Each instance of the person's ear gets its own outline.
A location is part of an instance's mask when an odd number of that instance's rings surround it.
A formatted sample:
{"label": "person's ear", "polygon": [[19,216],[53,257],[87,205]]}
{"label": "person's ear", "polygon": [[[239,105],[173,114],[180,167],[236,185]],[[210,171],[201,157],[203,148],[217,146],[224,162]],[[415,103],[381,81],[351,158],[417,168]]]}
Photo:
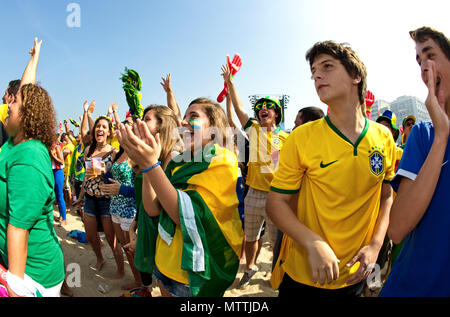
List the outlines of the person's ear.
{"label": "person's ear", "polygon": [[353,80],[352,82],[354,83],[352,84],[359,85],[359,83],[360,83],[362,79],[360,75],[357,75]]}

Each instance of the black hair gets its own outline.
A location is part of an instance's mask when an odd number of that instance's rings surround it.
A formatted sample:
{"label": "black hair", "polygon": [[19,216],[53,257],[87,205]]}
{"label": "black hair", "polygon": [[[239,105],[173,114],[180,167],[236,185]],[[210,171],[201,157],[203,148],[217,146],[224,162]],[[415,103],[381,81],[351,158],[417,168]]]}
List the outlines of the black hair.
{"label": "black hair", "polygon": [[324,117],[324,113],[320,108],[314,107],[306,107],[299,110],[299,113],[301,113],[301,116],[303,123],[307,123],[307,122],[316,120]]}

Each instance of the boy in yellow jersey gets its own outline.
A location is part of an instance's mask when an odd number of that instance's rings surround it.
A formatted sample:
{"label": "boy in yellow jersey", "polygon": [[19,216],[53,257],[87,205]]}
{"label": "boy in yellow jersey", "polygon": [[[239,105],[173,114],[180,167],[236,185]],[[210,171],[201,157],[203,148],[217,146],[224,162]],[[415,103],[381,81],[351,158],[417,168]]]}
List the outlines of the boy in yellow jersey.
{"label": "boy in yellow jersey", "polygon": [[244,201],[244,220],[245,244],[246,269],[238,287],[245,287],[258,269],[255,265],[258,251],[258,241],[260,237],[262,227],[265,220],[267,230],[272,248],[275,244],[277,235],[277,229],[272,222],[267,216],[265,209],[266,200],[275,169],[277,165],[279,151],[282,147],[288,135],[286,132],[282,131],[279,125],[282,120],[282,111],[279,100],[275,97],[267,96],[256,101],[254,106],[255,116],[258,120],[251,120],[249,116],[245,111],[241,100],[236,90],[228,64],[222,66],[223,76],[227,84],[232,103],[238,118],[244,130],[248,135],[250,151],[246,184],[250,187]]}
{"label": "boy in yellow jersey", "polygon": [[[329,41],[314,44],[305,57],[309,62],[317,94],[323,103],[328,105],[330,113],[326,117],[303,125],[294,130],[286,141],[280,154],[279,166],[274,176],[267,199],[266,210],[275,225],[285,233],[277,263],[272,274],[271,282],[274,289],[279,289],[279,296],[324,295],[359,296],[364,286],[364,281],[370,274],[384,240],[388,225],[389,213],[392,203],[392,190],[388,183],[394,175],[395,145],[388,129],[363,117],[366,88],[366,68],[357,55],[350,47]],[[290,201],[299,194],[296,208]]]}

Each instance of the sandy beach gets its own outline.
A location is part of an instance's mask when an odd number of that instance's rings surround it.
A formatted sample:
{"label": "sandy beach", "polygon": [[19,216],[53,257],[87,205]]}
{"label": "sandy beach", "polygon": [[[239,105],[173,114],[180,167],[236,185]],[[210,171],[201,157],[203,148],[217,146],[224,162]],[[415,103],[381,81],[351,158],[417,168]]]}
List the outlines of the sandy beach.
{"label": "sandy beach", "polygon": [[[102,250],[106,262],[100,272],[96,271],[95,267],[96,259],[91,247],[88,243],[82,243],[66,235],[72,230],[76,230],[85,231],[83,223],[75,211],[67,212],[67,220],[68,224],[64,227],[60,227],[55,221],[54,227],[62,247],[66,267],[69,287],[77,282],[74,272],[74,268],[79,267],[81,275],[80,285],[71,287],[74,297],[120,297],[125,291],[121,289],[122,285],[129,284],[134,281],[130,267],[125,256],[125,275],[122,279],[116,280],[112,278],[116,271],[116,266],[111,249],[107,243],[105,238],[101,235],[104,246]],[[269,282],[272,259],[272,254],[269,250],[268,242],[265,242],[259,256],[258,261],[259,272],[257,272],[250,282],[248,286],[243,289],[236,288],[244,271],[244,265],[242,260],[238,273],[234,282],[226,292],[224,297],[273,297],[277,296],[278,292],[272,289]],[[160,296],[160,292],[158,287],[154,285],[152,294],[155,298]],[[103,293],[98,290],[100,284],[107,285],[108,291]],[[57,207],[54,211],[54,217],[60,217]]]}

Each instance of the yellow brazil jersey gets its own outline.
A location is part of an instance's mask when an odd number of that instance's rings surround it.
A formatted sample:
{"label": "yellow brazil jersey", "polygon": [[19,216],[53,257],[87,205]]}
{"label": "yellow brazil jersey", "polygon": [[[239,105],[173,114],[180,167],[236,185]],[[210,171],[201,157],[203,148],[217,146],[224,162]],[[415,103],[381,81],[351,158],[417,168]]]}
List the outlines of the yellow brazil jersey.
{"label": "yellow brazil jersey", "polygon": [[8,106],[7,104],[3,104],[1,105],[0,106],[0,119],[1,123],[5,124],[5,120],[8,115]]}
{"label": "yellow brazil jersey", "polygon": [[75,149],[75,145],[72,143],[74,142],[68,142],[62,149],[63,153],[65,151],[63,150],[69,149],[70,153],[64,158],[64,167],[63,169],[64,175],[69,175],[71,162],[72,160],[73,152]]}
{"label": "yellow brazil jersey", "polygon": [[259,124],[251,120],[250,119],[244,127],[244,130],[249,137],[250,151],[248,167],[248,172],[246,180],[247,185],[255,189],[262,191],[269,191],[274,172],[277,166],[278,154],[288,136],[288,134],[279,127],[272,131],[268,131]]}
{"label": "yellow brazil jersey", "polygon": [[155,263],[161,273],[171,279],[183,284],[189,284],[188,272],[182,269],[181,270],[182,259],[183,239],[180,226],[176,226],[176,230],[172,242],[170,246],[160,238],[158,234],[156,245]]}
{"label": "yellow brazil jersey", "polygon": [[[394,141],[387,128],[366,119],[365,127],[354,145],[326,118],[310,122],[295,129],[286,141],[280,155],[279,167],[271,184],[271,191],[289,194],[299,193],[297,207],[297,217],[302,223],[328,243],[340,261],[339,266],[340,272],[338,280],[320,287],[330,289],[336,289],[348,286],[345,282],[349,277],[349,269],[345,266],[357,253],[360,249],[371,242],[374,232],[379,211],[382,183],[390,181],[393,177],[396,151]],[[317,287],[312,280],[312,275],[306,250],[288,237],[283,240],[279,259],[272,278],[272,286],[278,288],[283,272],[299,283]]]}

